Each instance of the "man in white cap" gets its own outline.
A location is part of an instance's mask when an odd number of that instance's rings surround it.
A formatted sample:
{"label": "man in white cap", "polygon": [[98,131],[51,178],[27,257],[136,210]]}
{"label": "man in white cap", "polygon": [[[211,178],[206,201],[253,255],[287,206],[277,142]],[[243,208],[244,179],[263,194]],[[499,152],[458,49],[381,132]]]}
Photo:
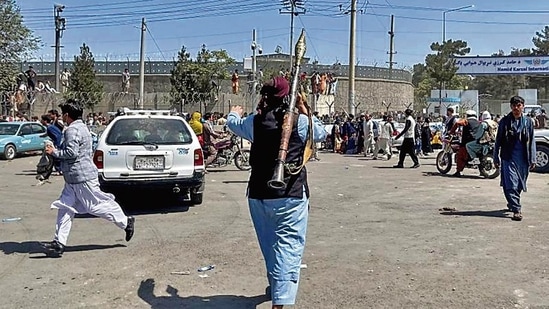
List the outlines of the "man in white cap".
{"label": "man in white cap", "polygon": [[473,135],[475,140],[467,143],[466,146],[467,151],[470,158],[469,164],[480,164],[480,161],[478,157],[478,153],[480,153],[485,145],[491,142],[495,141],[498,126],[497,122],[493,121],[490,112],[484,111],[481,116],[481,122],[476,130]]}

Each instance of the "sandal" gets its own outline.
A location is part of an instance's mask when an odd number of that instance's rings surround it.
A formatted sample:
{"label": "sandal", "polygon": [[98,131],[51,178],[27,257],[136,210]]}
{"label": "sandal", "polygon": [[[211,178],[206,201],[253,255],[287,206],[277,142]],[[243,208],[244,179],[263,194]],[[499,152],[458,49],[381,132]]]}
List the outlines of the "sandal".
{"label": "sandal", "polygon": [[515,213],[514,213],[512,217],[512,220],[517,221],[521,221],[523,218],[522,214],[519,212]]}

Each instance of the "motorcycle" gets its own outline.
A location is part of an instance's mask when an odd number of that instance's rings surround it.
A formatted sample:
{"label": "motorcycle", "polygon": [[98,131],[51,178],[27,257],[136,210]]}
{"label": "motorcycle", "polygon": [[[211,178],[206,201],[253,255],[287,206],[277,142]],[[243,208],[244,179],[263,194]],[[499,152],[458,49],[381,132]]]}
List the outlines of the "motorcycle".
{"label": "motorcycle", "polygon": [[[442,174],[446,174],[451,170],[453,162],[455,159],[455,154],[460,150],[459,139],[450,136],[443,140],[443,148],[438,154],[436,160],[436,166],[438,171]],[[480,164],[473,164],[467,163],[466,168],[478,169],[481,175],[486,178],[491,179],[497,178],[500,174],[500,170],[495,166],[493,157],[494,143],[489,143],[483,147],[479,157]]]}
{"label": "motorcycle", "polygon": [[235,135],[229,132],[228,136],[214,143],[217,153],[215,158],[211,164],[215,167],[223,167],[233,163],[233,160],[236,167],[241,170],[246,171],[251,169],[250,162],[249,164],[250,151],[241,149],[240,142],[239,138]]}

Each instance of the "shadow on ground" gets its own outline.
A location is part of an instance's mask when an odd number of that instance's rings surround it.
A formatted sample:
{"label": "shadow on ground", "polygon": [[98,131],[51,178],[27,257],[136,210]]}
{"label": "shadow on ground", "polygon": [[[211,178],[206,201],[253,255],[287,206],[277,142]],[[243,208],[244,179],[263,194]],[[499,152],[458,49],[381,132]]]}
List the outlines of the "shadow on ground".
{"label": "shadow on ground", "polygon": [[423,176],[434,176],[451,178],[458,179],[484,179],[484,177],[479,175],[467,175],[463,174],[459,177],[452,176],[454,175],[450,173],[446,174],[442,174],[438,172],[423,172]]}
{"label": "shadow on ground", "polygon": [[[6,255],[15,254],[13,253],[32,254],[44,253],[48,252],[41,246],[42,242],[36,241],[27,241],[23,242],[0,242],[0,250]],[[87,245],[82,245],[66,246],[65,252],[77,252],[82,251],[101,250],[119,248],[124,248],[127,246],[120,244],[104,245],[92,244]],[[30,257],[33,258],[39,258],[37,257]]]}
{"label": "shadow on ground", "polygon": [[504,209],[502,210],[490,210],[486,211],[482,210],[462,211],[456,211],[458,210],[452,211],[440,211],[441,216],[442,215],[461,216],[467,217],[471,216],[492,217],[510,219],[512,218],[508,215],[508,210]]}
{"label": "shadow on ground", "polygon": [[154,293],[155,284],[154,279],[149,278],[141,282],[137,292],[137,295],[153,309],[168,308],[184,308],[201,309],[212,308],[235,309],[240,309],[255,308],[259,305],[268,301],[268,297],[264,295],[252,296],[222,295],[204,296],[193,296],[183,297],[177,294],[180,292],[175,288],[169,285],[166,287],[166,291],[170,296],[156,296]]}

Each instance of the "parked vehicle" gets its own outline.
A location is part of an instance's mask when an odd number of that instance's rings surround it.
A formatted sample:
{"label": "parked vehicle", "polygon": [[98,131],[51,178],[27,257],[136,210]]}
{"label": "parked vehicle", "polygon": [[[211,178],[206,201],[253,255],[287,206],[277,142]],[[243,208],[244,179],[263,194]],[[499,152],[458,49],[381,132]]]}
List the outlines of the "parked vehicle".
{"label": "parked vehicle", "polygon": [[[438,154],[436,158],[436,166],[438,171],[442,174],[446,174],[450,171],[455,160],[455,155],[461,146],[459,144],[459,139],[449,136],[449,138],[443,140],[443,149]],[[491,143],[485,147],[479,156],[480,164],[467,164],[466,167],[469,168],[478,169],[481,175],[489,179],[497,178],[500,174],[499,168],[495,168],[493,156],[494,144]]]}
{"label": "parked vehicle", "polygon": [[182,117],[171,115],[171,111],[126,110],[123,115],[117,116],[105,129],[99,137],[94,157],[94,162],[98,168],[100,186],[104,191],[114,193],[130,193],[152,191],[156,194],[162,194],[162,190],[176,195],[182,195],[185,201],[189,201],[193,204],[202,204],[205,183],[205,169],[203,152],[197,137],[189,125]]}
{"label": "parked vehicle", "polygon": [[249,163],[250,151],[248,150],[242,150],[240,146],[240,140],[237,136],[232,133],[228,133],[227,137],[224,138],[214,143],[214,146],[217,150],[216,158],[214,160],[211,165],[218,167],[223,167],[233,163],[233,159],[237,168],[241,170],[246,171],[252,169]]}
{"label": "parked vehicle", "polygon": [[536,167],[533,171],[544,173],[549,172],[549,129],[541,129],[539,130],[535,130],[536,152]]}
{"label": "parked vehicle", "polygon": [[44,149],[44,142],[49,139],[43,136],[46,132],[46,128],[40,124],[35,122],[0,122],[0,159],[12,160],[19,154],[34,151],[40,151]]}

